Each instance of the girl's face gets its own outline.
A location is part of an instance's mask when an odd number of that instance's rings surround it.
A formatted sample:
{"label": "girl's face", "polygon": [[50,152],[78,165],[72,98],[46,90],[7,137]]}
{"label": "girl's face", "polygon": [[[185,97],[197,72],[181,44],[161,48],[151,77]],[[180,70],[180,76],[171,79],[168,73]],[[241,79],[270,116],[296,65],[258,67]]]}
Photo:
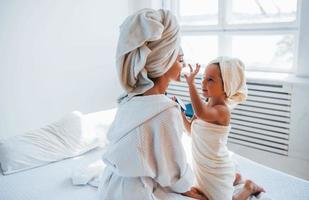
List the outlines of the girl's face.
{"label": "girl's face", "polygon": [[213,97],[218,98],[223,96],[224,98],[225,96],[223,82],[221,75],[220,69],[218,64],[211,64],[206,67],[203,77],[202,84],[202,86],[203,96],[207,98],[209,97]]}
{"label": "girl's face", "polygon": [[167,72],[166,74],[167,74],[170,80],[176,81],[180,81],[180,74],[183,67],[183,55],[181,54],[179,55],[178,55],[176,60],[174,64],[172,66]]}

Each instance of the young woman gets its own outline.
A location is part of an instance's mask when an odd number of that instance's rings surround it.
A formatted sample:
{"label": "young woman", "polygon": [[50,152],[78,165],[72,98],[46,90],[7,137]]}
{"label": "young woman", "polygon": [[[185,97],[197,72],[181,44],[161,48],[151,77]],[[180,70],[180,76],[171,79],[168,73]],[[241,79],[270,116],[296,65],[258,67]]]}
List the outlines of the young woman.
{"label": "young woman", "polygon": [[[184,151],[181,141],[181,136],[183,132],[183,126],[181,120],[181,116],[176,103],[164,95],[170,81],[179,79],[182,66],[182,56],[180,44],[179,26],[175,18],[169,11],[144,9],[127,18],[121,26],[116,58],[117,62],[117,69],[120,81],[126,93],[120,99],[117,114],[107,136],[109,143],[103,156],[103,160],[106,166],[100,179],[99,192],[101,200],[123,200],[127,199],[142,200],[186,200],[193,199],[183,195],[193,186],[193,174],[186,160]],[[188,196],[200,199],[206,198],[196,192],[191,192]]]}

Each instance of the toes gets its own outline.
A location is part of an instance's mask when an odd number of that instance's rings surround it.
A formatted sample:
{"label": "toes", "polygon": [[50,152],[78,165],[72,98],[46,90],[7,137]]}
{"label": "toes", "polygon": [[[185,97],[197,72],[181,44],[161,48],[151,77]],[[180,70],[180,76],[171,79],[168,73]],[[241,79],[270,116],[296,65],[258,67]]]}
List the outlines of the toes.
{"label": "toes", "polygon": [[250,180],[246,180],[245,183],[244,187],[248,190],[253,194],[263,192],[265,192],[264,188],[261,187],[257,185],[257,184]]}
{"label": "toes", "polygon": [[240,173],[236,173],[235,176],[234,185],[233,183],[234,186],[240,183],[242,178]]}
{"label": "toes", "polygon": [[248,179],[248,180],[245,181],[244,187],[249,190],[252,190],[254,185],[253,186],[253,182],[252,181]]}

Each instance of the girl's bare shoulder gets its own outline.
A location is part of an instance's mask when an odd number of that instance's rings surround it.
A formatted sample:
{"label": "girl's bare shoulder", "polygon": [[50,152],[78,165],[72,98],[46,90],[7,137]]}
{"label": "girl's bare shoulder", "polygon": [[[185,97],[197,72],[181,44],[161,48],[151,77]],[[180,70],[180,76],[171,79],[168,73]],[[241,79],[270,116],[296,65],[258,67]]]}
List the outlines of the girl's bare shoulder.
{"label": "girl's bare shoulder", "polygon": [[217,123],[218,123],[222,125],[228,125],[230,121],[230,118],[231,114],[230,110],[228,106],[224,104],[221,104],[213,106],[213,110],[214,108],[217,112],[219,117],[218,116]]}

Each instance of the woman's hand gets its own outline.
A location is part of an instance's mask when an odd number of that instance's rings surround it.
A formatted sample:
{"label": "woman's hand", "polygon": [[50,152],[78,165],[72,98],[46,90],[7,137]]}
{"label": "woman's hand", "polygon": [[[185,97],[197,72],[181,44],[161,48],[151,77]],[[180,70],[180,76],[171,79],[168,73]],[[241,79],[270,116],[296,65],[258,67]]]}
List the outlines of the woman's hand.
{"label": "woman's hand", "polygon": [[192,121],[198,118],[196,117],[195,113],[192,118],[190,120]]}
{"label": "woman's hand", "polygon": [[[191,125],[190,121],[186,118],[185,113],[185,111],[182,111],[180,108],[182,118],[183,120],[184,126],[186,131],[189,136],[191,135]],[[173,101],[177,102],[176,99],[176,98],[174,95],[172,98]]]}
{"label": "woman's hand", "polygon": [[194,84],[195,77],[198,73],[200,69],[200,64],[196,64],[196,67],[194,71],[192,67],[190,64],[188,64],[190,68],[190,73],[189,75],[185,74],[184,76],[189,86],[190,85]]}
{"label": "woman's hand", "polygon": [[174,96],[170,98],[172,99],[172,100],[176,102],[176,97]]}

